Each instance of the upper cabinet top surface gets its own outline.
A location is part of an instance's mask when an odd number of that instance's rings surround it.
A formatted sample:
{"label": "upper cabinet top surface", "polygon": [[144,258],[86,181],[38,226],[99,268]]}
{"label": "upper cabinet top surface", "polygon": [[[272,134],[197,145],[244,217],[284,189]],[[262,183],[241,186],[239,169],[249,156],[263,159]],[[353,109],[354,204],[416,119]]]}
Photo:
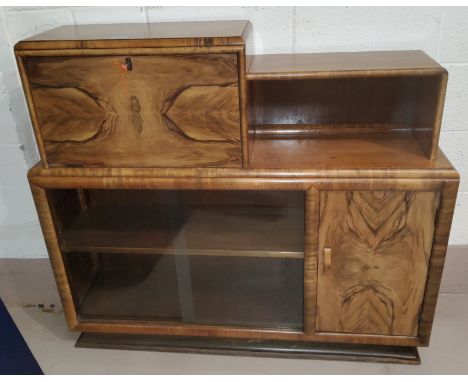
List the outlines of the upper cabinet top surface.
{"label": "upper cabinet top surface", "polygon": [[178,47],[185,46],[190,47],[211,46],[244,45],[248,31],[249,21],[236,20],[232,21],[187,22],[170,22],[145,24],[141,23],[127,24],[67,25],[59,27],[31,37],[17,43],[14,49],[18,52],[31,49],[65,49],[137,47]]}
{"label": "upper cabinet top surface", "polygon": [[382,51],[360,52],[322,53],[288,54],[271,54],[254,56],[248,72],[248,79],[272,79],[302,77],[331,77],[344,75],[367,76],[387,75],[391,73],[398,74],[403,74],[411,72],[433,72],[446,71],[442,66],[422,51],[416,50],[408,51]]}

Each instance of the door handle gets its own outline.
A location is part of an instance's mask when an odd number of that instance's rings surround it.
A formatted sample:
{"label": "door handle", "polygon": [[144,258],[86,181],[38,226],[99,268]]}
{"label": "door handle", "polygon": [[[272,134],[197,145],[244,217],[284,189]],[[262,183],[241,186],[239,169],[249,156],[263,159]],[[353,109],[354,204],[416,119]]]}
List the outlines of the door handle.
{"label": "door handle", "polygon": [[332,249],[330,248],[324,248],[323,251],[323,260],[324,272],[331,270],[332,262]]}

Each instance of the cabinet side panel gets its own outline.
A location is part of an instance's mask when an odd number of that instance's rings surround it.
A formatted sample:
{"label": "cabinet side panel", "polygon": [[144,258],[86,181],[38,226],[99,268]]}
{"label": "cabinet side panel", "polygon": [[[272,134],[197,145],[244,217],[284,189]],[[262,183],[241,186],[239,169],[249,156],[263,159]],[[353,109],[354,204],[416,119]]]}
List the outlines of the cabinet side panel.
{"label": "cabinet side panel", "polygon": [[439,201],[439,192],[411,191],[326,191],[321,194],[320,212],[317,331],[325,332],[409,336],[416,336],[418,331],[418,319],[423,297],[433,238],[435,216]]}
{"label": "cabinet side panel", "polygon": [[49,255],[53,271],[66,318],[70,329],[74,329],[77,324],[76,312],[69,284],[67,277],[56,230],[45,190],[30,182],[30,186],[36,207],[41,227]]}
{"label": "cabinet side panel", "polygon": [[310,188],[305,195],[305,224],[304,247],[304,331],[307,335],[315,333],[315,327],[317,300],[317,279],[318,235],[319,213],[319,200],[320,194],[319,190]]}
{"label": "cabinet side panel", "polygon": [[437,156],[438,145],[444,104],[448,75],[444,70],[439,74],[428,76],[423,76],[413,80],[417,84],[416,88],[417,102],[414,107],[412,120],[413,132],[420,146],[429,159],[435,159]]}
{"label": "cabinet side panel", "polygon": [[434,236],[427,280],[424,298],[424,302],[422,306],[420,318],[418,335],[425,346],[429,345],[429,341],[433,323],[436,306],[442,275],[450,232],[459,184],[459,181],[447,181],[444,186],[441,195],[440,207],[437,215]]}
{"label": "cabinet side panel", "polygon": [[247,65],[245,49],[241,49],[238,54],[238,59],[239,87],[239,114],[241,134],[241,142],[242,160],[242,164],[243,168],[247,168],[249,161],[249,134],[248,127],[249,123],[248,118],[248,89],[246,75],[246,69]]}
{"label": "cabinet side panel", "polygon": [[23,59],[20,55],[16,54],[16,59],[21,80],[25,96],[27,103],[29,113],[35,136],[36,142],[41,159],[44,167],[48,168],[48,165],[45,146],[38,120],[32,96],[29,82],[24,65]]}

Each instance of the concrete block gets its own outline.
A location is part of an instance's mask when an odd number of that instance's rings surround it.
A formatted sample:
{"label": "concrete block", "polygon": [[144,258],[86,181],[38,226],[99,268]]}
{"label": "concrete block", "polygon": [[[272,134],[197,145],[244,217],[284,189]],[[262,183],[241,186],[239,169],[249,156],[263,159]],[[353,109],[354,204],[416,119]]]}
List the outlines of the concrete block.
{"label": "concrete block", "polygon": [[295,52],[356,51],[383,50],[408,50],[421,49],[433,57],[437,55],[439,36],[442,14],[442,9],[435,7],[297,7],[295,14]]}
{"label": "concrete block", "polygon": [[439,60],[442,62],[468,62],[468,45],[467,41],[468,31],[468,7],[448,7],[444,8],[440,40]]}
{"label": "concrete block", "polygon": [[445,65],[445,66],[449,73],[446,97],[443,119],[442,126],[442,130],[463,130],[468,131],[468,64],[458,64],[456,65]]}

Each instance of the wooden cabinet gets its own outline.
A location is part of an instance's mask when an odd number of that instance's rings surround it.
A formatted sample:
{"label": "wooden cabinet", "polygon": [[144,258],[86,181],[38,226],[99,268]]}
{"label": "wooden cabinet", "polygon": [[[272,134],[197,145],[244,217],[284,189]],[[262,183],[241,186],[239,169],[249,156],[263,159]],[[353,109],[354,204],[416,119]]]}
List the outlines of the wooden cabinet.
{"label": "wooden cabinet", "polygon": [[[459,181],[459,175],[437,145],[447,78],[447,71],[421,51],[251,56],[252,27],[248,22],[156,23],[143,30],[139,25],[63,27],[17,44],[16,52],[42,161],[30,170],[28,176],[69,327],[83,333],[77,346],[149,349],[187,349],[200,351],[367,360],[418,363],[417,346],[428,346]],[[129,38],[114,38],[122,27]]]}

